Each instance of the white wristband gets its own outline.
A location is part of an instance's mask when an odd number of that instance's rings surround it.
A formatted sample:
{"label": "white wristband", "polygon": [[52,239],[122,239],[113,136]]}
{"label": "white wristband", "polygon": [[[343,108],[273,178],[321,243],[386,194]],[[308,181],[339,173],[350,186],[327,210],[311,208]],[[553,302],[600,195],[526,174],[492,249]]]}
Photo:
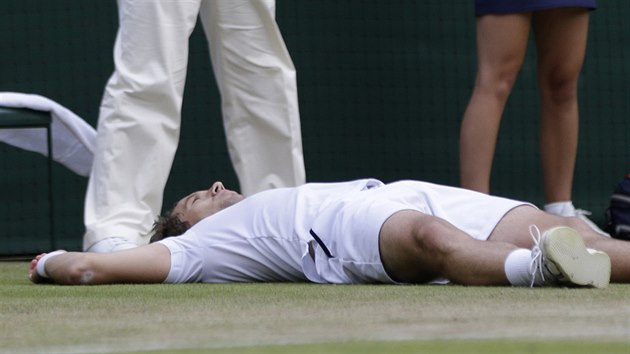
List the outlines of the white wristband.
{"label": "white wristband", "polygon": [[36,267],[36,271],[39,276],[45,278],[49,278],[49,277],[45,269],[45,265],[46,261],[53,257],[67,252],[64,250],[59,250],[49,253],[48,253],[39,260]]}

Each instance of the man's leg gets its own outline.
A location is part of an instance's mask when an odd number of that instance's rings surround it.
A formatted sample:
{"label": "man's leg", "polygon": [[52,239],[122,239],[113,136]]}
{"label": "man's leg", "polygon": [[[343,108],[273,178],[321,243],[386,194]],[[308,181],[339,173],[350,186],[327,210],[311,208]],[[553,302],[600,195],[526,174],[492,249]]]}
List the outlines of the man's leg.
{"label": "man's leg", "polygon": [[504,268],[505,261],[509,254],[518,248],[514,245],[507,242],[489,242],[476,240],[444,220],[415,211],[405,210],[396,213],[386,220],[381,230],[379,241],[382,262],[389,276],[396,281],[407,283],[424,283],[439,278],[445,278],[454,283],[469,285],[509,285]]}
{"label": "man's leg", "polygon": [[[600,287],[606,287],[610,279],[610,258],[602,252],[590,251],[586,248],[583,238],[573,229],[565,227],[553,228],[542,235],[538,235],[538,229],[530,225],[525,227],[529,241],[525,241],[520,232],[513,232],[519,236],[514,238],[518,244],[532,244],[532,249],[518,247],[510,241],[514,237],[507,237],[501,242],[496,235],[494,240],[483,241],[474,239],[444,220],[415,211],[401,211],[390,217],[382,227],[379,242],[382,262],[390,277],[396,281],[408,283],[423,283],[439,278],[445,278],[454,283],[469,285],[505,285],[510,284],[522,286],[569,284]],[[537,210],[529,206],[516,208]],[[592,231],[587,225],[585,230]]]}
{"label": "man's leg", "polygon": [[222,98],[222,112],[230,156],[239,181],[241,194],[250,195],[266,189],[301,185],[305,182],[305,177],[295,69],[275,20],[275,0],[217,0],[203,2],[200,14],[210,48],[213,69]]}
{"label": "man's leg", "polygon": [[[188,38],[196,23],[199,4],[194,2],[166,1],[133,1],[119,0],[119,29],[114,50],[115,70],[106,87],[100,111],[95,154],[85,202],[85,221],[86,231],[83,242],[84,250],[106,252],[119,248],[148,243],[151,227],[162,206],[162,193],[167,180],[179,138],[181,105],[188,57]],[[123,242],[109,242],[116,239]]]}
{"label": "man's leg", "polygon": [[546,213],[540,210],[529,207],[518,207],[507,213],[497,226],[490,236],[489,241],[503,243],[510,243],[522,248],[531,248],[534,242],[529,231],[529,226],[534,225],[543,232],[552,228],[560,226],[566,226],[574,229],[580,234],[588,248],[605,252],[611,259],[611,282],[624,283],[630,282],[630,242],[618,240],[603,236],[595,231],[584,221],[576,217],[562,217]]}

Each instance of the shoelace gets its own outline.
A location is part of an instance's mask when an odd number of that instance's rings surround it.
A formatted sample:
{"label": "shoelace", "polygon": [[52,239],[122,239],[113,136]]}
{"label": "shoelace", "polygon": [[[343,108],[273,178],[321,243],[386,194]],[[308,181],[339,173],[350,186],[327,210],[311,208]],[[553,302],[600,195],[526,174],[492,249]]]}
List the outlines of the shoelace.
{"label": "shoelace", "polygon": [[538,271],[543,281],[545,280],[544,276],[543,267],[543,253],[539,246],[541,241],[541,235],[540,231],[536,225],[529,225],[529,231],[531,236],[534,242],[531,252],[532,252],[532,260],[530,263],[529,268],[531,275],[531,280],[530,287],[533,287],[535,282],[536,272]]}

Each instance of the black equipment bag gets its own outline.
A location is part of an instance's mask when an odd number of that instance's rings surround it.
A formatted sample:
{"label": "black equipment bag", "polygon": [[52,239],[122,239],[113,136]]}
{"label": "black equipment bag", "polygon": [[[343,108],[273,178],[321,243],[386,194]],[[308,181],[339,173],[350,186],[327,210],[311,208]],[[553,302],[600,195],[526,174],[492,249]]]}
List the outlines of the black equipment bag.
{"label": "black equipment bag", "polygon": [[616,187],[611,198],[610,205],[606,212],[606,231],[611,234],[612,237],[630,241],[630,173],[623,178]]}

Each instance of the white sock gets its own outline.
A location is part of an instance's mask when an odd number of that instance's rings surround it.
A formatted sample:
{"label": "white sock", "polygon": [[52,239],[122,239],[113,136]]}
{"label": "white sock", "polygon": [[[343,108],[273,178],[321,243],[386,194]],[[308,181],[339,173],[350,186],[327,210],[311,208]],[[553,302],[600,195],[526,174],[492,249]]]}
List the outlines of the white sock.
{"label": "white sock", "polygon": [[45,268],[45,263],[51,258],[67,252],[64,250],[59,250],[52,252],[48,253],[41,258],[39,260],[36,266],[36,272],[40,277],[45,278],[49,278],[49,276],[46,271]]}
{"label": "white sock", "polygon": [[564,216],[575,216],[575,208],[571,201],[564,201],[560,202],[549,203],[544,205],[544,211],[555,215]]}
{"label": "white sock", "polygon": [[510,253],[506,259],[504,266],[506,276],[511,284],[515,286],[524,286],[528,287],[531,285],[532,277],[530,266],[532,259],[531,250],[525,249],[516,249]]}

